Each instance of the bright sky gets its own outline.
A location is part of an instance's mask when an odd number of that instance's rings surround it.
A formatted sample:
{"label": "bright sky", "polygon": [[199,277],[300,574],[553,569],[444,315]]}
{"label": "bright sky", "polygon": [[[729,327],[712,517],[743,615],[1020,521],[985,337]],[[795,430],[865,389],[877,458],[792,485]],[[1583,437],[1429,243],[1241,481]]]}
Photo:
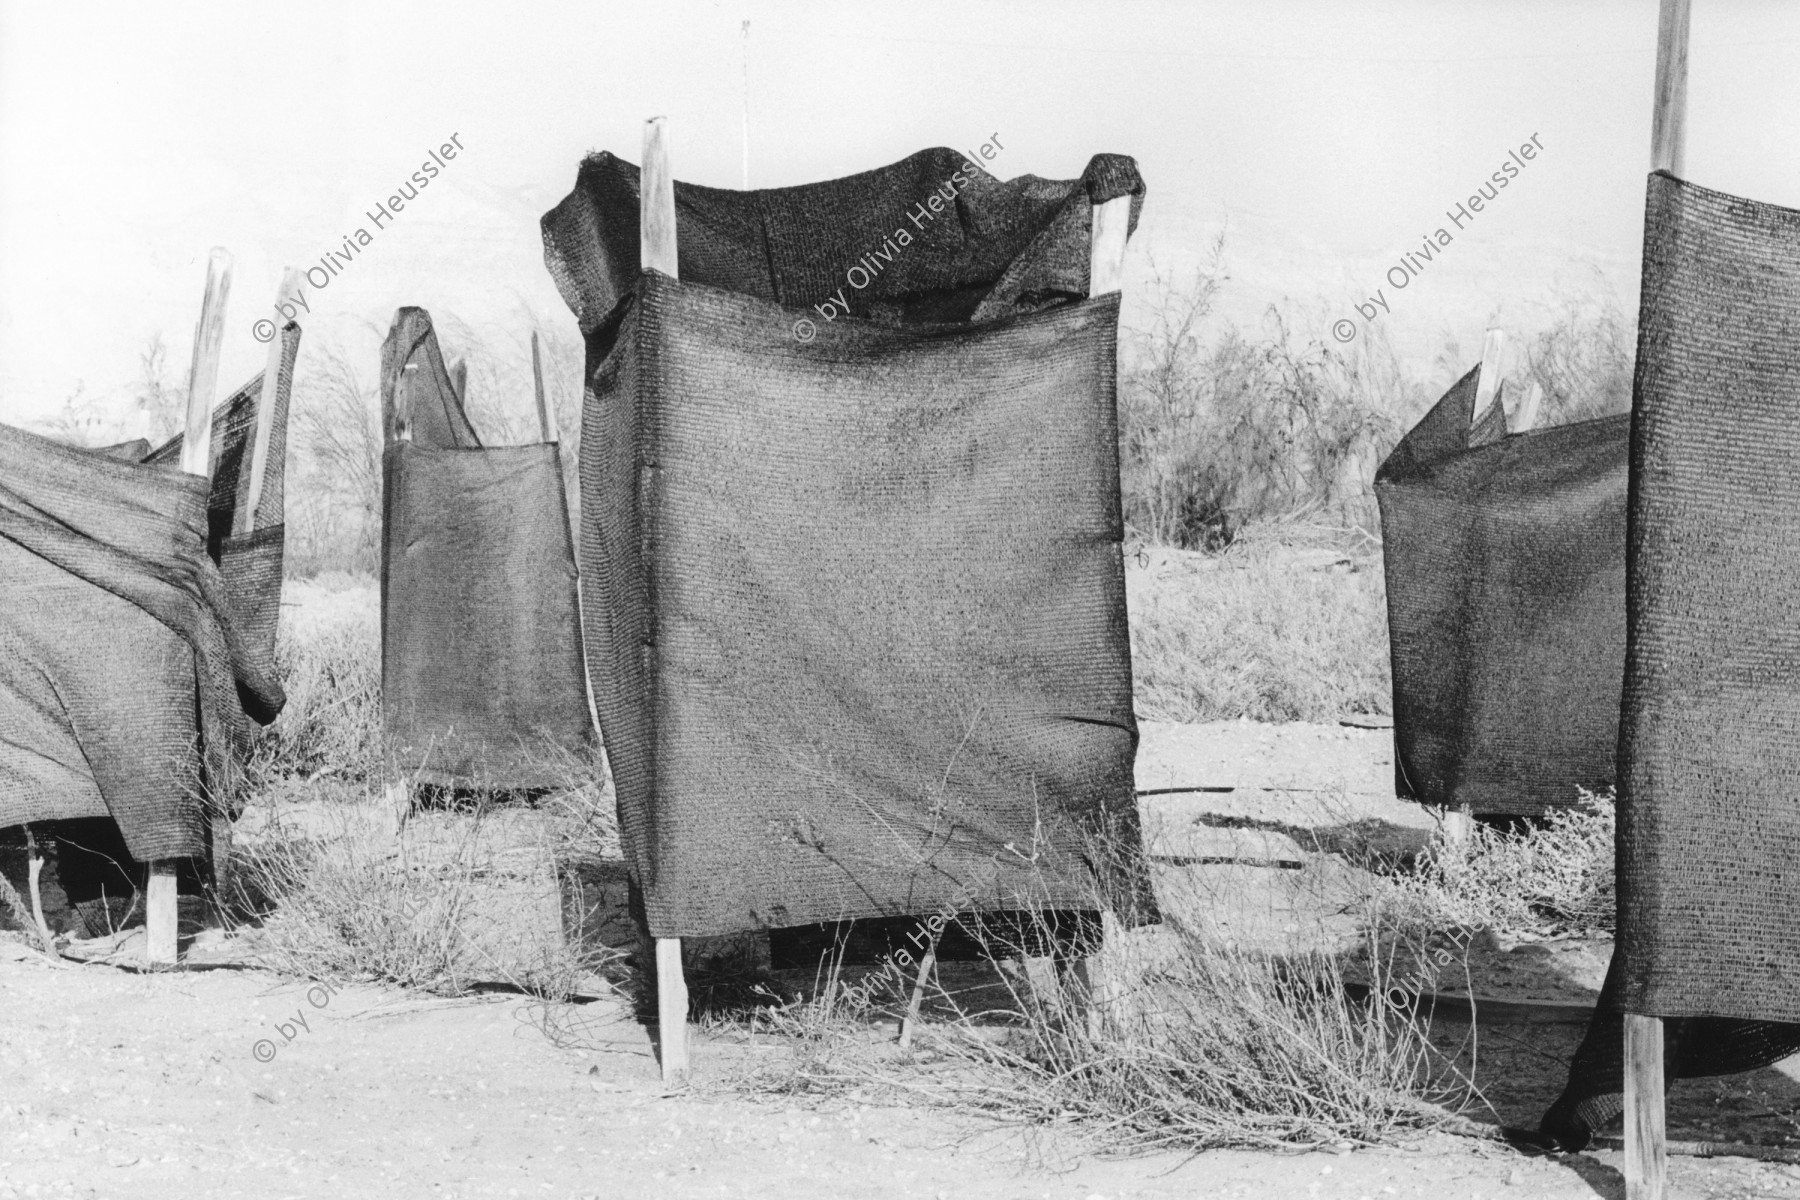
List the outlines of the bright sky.
{"label": "bright sky", "polygon": [[[1136,155],[1150,192],[1128,265],[1127,319],[1152,262],[1188,270],[1222,229],[1233,274],[1225,313],[1244,324],[1284,296],[1311,307],[1319,339],[1519,144],[1536,135],[1544,150],[1500,196],[1377,318],[1402,351],[1427,361],[1447,332],[1473,349],[1489,321],[1524,332],[1541,324],[1560,291],[1590,287],[1597,267],[1632,310],[1649,143],[1656,1],[1272,0],[1262,3],[930,3],[831,5],[750,1],[556,4],[28,5],[0,0],[0,420],[36,420],[76,390],[122,396],[148,338],[160,331],[183,375],[211,245],[236,255],[222,385],[259,370],[264,349],[250,336],[286,265],[311,266],[361,225],[375,238],[312,302],[311,330],[373,348],[396,305],[419,304],[480,326],[516,326],[525,310],[574,326],[543,268],[536,218],[570,187],[581,155],[603,147],[636,161],[645,116],[668,115],[677,177],[717,186],[742,187],[747,18],[750,184],[797,184],[868,169],[934,144],[968,148],[997,135],[996,175],[1073,176],[1099,150]],[[1800,208],[1800,5],[1788,0],[1696,0],[1692,38],[1688,178],[1735,193]],[[362,215],[454,134],[466,148],[407,210],[379,231]]]}

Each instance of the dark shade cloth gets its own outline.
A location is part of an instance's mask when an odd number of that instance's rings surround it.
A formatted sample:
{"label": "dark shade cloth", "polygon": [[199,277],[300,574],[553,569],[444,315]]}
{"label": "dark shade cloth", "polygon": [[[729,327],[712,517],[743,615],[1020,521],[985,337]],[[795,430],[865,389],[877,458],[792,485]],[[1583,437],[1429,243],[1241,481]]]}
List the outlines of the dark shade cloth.
{"label": "dark shade cloth", "polygon": [[[236,631],[260,662],[274,660],[283,573],[287,429],[294,368],[302,331],[292,322],[281,329],[282,346],[268,426],[269,434],[262,484],[254,514],[240,520],[240,514],[248,503],[255,431],[264,375],[260,372],[215,409],[209,452],[211,483],[207,506],[207,549],[224,580]],[[178,469],[184,437],[180,434],[144,457],[145,462]]]}
{"label": "dark shade cloth", "polygon": [[1621,1110],[1623,1012],[1664,1017],[1665,1080],[1752,1070],[1800,1051],[1800,619],[1800,213],[1720,193],[1658,173],[1649,180],[1632,429],[1627,594],[1628,648],[1621,717],[1617,946],[1599,1011],[1573,1063],[1566,1092],[1544,1119],[1544,1128],[1574,1146]]}
{"label": "dark shade cloth", "polygon": [[588,647],[625,842],[655,936],[697,936],[855,918],[1026,907],[1091,910],[1110,891],[1120,908],[1153,913],[1139,851],[1132,772],[1136,741],[1124,599],[1115,407],[1117,295],[981,325],[893,328],[860,321],[820,322],[815,341],[796,340],[791,308],[645,272],[615,331],[591,337],[581,474]]}
{"label": "dark shade cloth", "polygon": [[1476,814],[1534,816],[1579,802],[1578,786],[1598,790],[1613,784],[1625,653],[1625,528],[1630,418],[1625,414],[1508,436],[1499,404],[1470,424],[1479,368],[1461,379],[1396,447],[1377,473],[1375,489],[1381,514],[1392,667],[1397,793],[1426,804],[1469,807]]}
{"label": "dark shade cloth", "polygon": [[[1119,196],[1132,196],[1130,227],[1135,229],[1145,189],[1132,158],[1119,155],[1095,155],[1079,180],[1047,180],[1029,175],[1001,183],[959,152],[935,147],[876,170],[813,185],[737,192],[675,182],[678,274],[681,279],[796,308],[823,325],[813,306],[842,295],[854,316],[887,324],[978,322],[1087,298],[1092,207]],[[574,191],[542,220],[548,268],[587,336],[594,332],[635,288],[640,268],[638,168],[604,151],[583,161]]]}
{"label": "dark shade cloth", "polygon": [[0,824],[111,814],[136,859],[202,856],[211,813],[234,811],[241,797],[241,757],[247,748],[250,715],[266,722],[284,703],[271,660],[236,629],[227,586],[207,549],[209,482],[164,466],[67,446],[0,425]]}
{"label": "dark shade cloth", "polygon": [[451,786],[523,788],[549,787],[590,778],[596,742],[585,687],[578,620],[576,575],[562,471],[555,443],[481,448],[443,362],[428,313],[415,307],[398,311],[382,351],[385,428],[407,424],[412,440],[390,440],[384,452],[384,538],[382,568],[383,704],[390,771],[419,782]]}
{"label": "dark shade cloth", "polygon": [[[1129,157],[1096,155],[1080,180],[995,180],[956,152],[935,148],[879,170],[815,185],[739,193],[675,183],[680,283],[639,269],[638,170],[607,153],[586,160],[573,193],[543,219],[547,264],[586,334],[588,379],[581,456],[582,557],[591,678],[620,804],[623,839],[656,936],[695,936],[878,916],[1112,905],[1130,920],[1153,915],[1131,781],[1136,740],[1123,586],[1115,392],[1118,297],[1086,300],[1093,207],[1129,194],[1134,225],[1145,189]],[[849,317],[815,306],[847,299]]]}
{"label": "dark shade cloth", "polygon": [[[1624,1014],[1619,1007],[1622,959],[1615,953],[1595,1013],[1572,1060],[1565,1090],[1540,1123],[1541,1132],[1552,1135],[1565,1150],[1584,1150],[1596,1133],[1623,1114],[1624,1058]],[[1765,1067],[1800,1052],[1800,1025],[1710,1017],[1664,1019],[1664,1090],[1670,1089],[1678,1079],[1728,1075]]]}

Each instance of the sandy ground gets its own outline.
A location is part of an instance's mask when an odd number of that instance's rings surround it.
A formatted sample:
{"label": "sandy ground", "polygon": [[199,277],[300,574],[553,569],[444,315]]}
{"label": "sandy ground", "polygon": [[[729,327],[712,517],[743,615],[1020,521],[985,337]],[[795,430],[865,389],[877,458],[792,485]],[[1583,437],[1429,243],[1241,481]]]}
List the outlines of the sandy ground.
{"label": "sandy ground", "polygon": [[[580,1038],[550,1037],[535,1003],[507,993],[454,1001],[363,985],[321,990],[246,965],[241,945],[209,937],[180,971],[153,973],[98,963],[57,969],[11,942],[0,950],[0,1200],[16,1197],[551,1197],[1028,1197],[1118,1200],[1127,1197],[1621,1197],[1619,1154],[1529,1157],[1488,1142],[1433,1134],[1402,1147],[1291,1155],[1238,1152],[1110,1158],[1070,1129],[1006,1127],[938,1110],[881,1108],[857,1098],[806,1103],[730,1090],[783,1043],[697,1037],[694,1089],[664,1094],[649,1032],[615,999],[582,1006]],[[1250,934],[1278,933],[1356,878],[1316,844],[1321,831],[1404,849],[1430,833],[1430,817],[1392,797],[1391,733],[1353,726],[1147,725],[1138,769],[1144,824],[1160,892],[1204,886]],[[1604,939],[1504,944],[1487,937],[1471,948],[1469,977],[1441,983],[1486,999],[1562,1001],[1571,1011],[1480,1022],[1475,1075],[1491,1106],[1471,1118],[1531,1125],[1556,1093],[1612,950]],[[1748,1075],[1678,1084],[1670,1109],[1671,1137],[1790,1144],[1800,1127],[1800,1071],[1792,1063]],[[1674,1160],[1672,1197],[1740,1197],[1800,1193],[1800,1169],[1734,1159]],[[371,590],[355,583],[294,589],[284,621],[369,620]],[[556,922],[554,899],[522,875],[541,924]],[[1467,1022],[1444,1016],[1436,1025],[1446,1045],[1467,1041]]]}
{"label": "sandy ground", "polygon": [[[533,1006],[515,997],[446,1002],[357,985],[329,993],[248,970],[195,970],[149,975],[98,965],[60,971],[18,958],[0,965],[0,1196],[265,1197],[843,1197],[1125,1198],[1130,1197],[1615,1197],[1622,1194],[1617,1153],[1533,1159],[1472,1140],[1432,1136],[1404,1148],[1287,1155],[1229,1152],[1105,1160],[1064,1132],[1000,1127],[944,1114],[836,1101],[815,1106],[708,1093],[664,1096],[648,1036],[619,1008],[589,1006],[588,1050],[559,1050],[540,1030]],[[1674,1197],[1777,1195],[1800,1186],[1800,1170],[1729,1160],[1675,1160]],[[768,1050],[701,1040],[694,1061],[699,1079],[724,1078]]]}

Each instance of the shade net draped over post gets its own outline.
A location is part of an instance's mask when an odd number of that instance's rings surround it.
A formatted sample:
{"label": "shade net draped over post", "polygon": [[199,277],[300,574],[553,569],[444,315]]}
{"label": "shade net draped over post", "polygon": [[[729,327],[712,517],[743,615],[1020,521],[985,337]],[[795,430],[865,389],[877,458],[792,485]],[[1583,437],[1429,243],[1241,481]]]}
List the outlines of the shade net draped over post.
{"label": "shade net draped over post", "polygon": [[0,824],[111,816],[138,861],[205,855],[211,815],[236,813],[252,721],[272,721],[284,702],[272,658],[280,595],[286,412],[299,329],[286,327],[256,530],[238,537],[262,377],[227,398],[214,415],[210,481],[179,472],[179,439],[146,456],[143,442],[86,451],[0,425]]}
{"label": "shade net draped over post", "polygon": [[[383,705],[390,770],[402,778],[448,786],[530,788],[555,786],[591,776],[595,746],[583,675],[574,560],[561,465],[556,444],[482,447],[441,357],[429,313],[409,306],[398,311],[382,350],[382,390],[387,443],[384,455],[384,535],[382,569]],[[402,419],[411,431],[410,441],[394,437]]]}
{"label": "shade net draped over post", "polygon": [[1649,180],[1632,437],[1627,600],[1628,646],[1621,722],[1617,949],[1598,1013],[1572,1066],[1568,1090],[1544,1120],[1545,1128],[1575,1145],[1622,1108],[1622,1012],[1665,1017],[1666,1079],[1750,1070],[1800,1051],[1800,731],[1800,212],[1710,191],[1659,172]]}
{"label": "shade net draped over post", "polygon": [[[1123,584],[1115,399],[1117,295],[1085,300],[1092,206],[1143,189],[1129,158],[1098,156],[1081,181],[994,180],[952,152],[934,149],[882,170],[812,186],[737,194],[676,184],[680,282],[638,268],[637,171],[607,154],[586,161],[574,192],[543,220],[549,265],[588,338],[582,450],[582,554],[590,663],[627,853],[655,936],[696,936],[869,917],[1042,908],[1151,911],[1138,841],[1132,774],[1136,738]],[[810,308],[840,290],[850,297],[851,317]],[[908,217],[933,194],[949,197],[933,220]]]}
{"label": "shade net draped over post", "polygon": [[1578,787],[1600,789],[1613,784],[1625,653],[1625,535],[1629,415],[1621,415],[1509,436],[1497,404],[1471,427],[1479,369],[1459,381],[1398,445],[1377,473],[1376,492],[1381,512],[1393,677],[1397,794],[1436,806],[1468,806],[1477,814],[1536,815],[1578,802]]}

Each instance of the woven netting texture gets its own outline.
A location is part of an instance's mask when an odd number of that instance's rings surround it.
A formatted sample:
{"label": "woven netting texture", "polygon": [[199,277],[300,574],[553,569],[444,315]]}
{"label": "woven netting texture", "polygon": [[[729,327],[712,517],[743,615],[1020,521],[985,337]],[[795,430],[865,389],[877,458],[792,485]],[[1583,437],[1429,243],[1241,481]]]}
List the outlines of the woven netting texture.
{"label": "woven netting texture", "polygon": [[1723,1016],[1800,1022],[1800,735],[1800,214],[1657,176],[1650,183],[1634,409],[1628,595],[1629,642],[1621,735],[1622,793],[1619,834],[1621,1002],[1627,1011],[1666,1016]]}
{"label": "woven netting texture", "polygon": [[1121,565],[1114,384],[1117,299],[1085,302],[1093,207],[1129,195],[1135,223],[1144,187],[1129,157],[1096,155],[1080,180],[997,180],[957,152],[936,148],[858,177],[742,194],[675,183],[680,283],[639,270],[637,170],[606,153],[585,161],[573,193],[543,219],[547,263],[587,336],[589,382],[582,440],[582,552],[590,662],[627,848],[655,933],[688,936],[870,916],[1042,906],[1153,912],[1139,848],[1131,773],[1135,740]]}
{"label": "woven netting texture", "polygon": [[1629,414],[1508,436],[1498,405],[1470,427],[1479,368],[1460,380],[1402,440],[1377,473],[1375,488],[1381,512],[1392,665],[1397,793],[1432,805],[1468,805],[1477,814],[1536,815],[1579,802],[1578,786],[1599,790],[1613,783],[1625,652],[1625,534]]}
{"label": "woven netting texture", "polygon": [[[382,351],[383,403],[389,438],[384,454],[384,541],[382,567],[383,707],[390,770],[407,779],[450,786],[522,788],[550,787],[592,777],[595,748],[579,639],[576,573],[561,465],[556,444],[482,447],[446,369],[428,312],[404,307],[397,314]],[[391,435],[403,414],[412,438],[398,441]]]}
{"label": "woven netting texture", "polygon": [[626,844],[657,936],[690,936],[858,917],[1025,907],[1095,908],[1102,887],[1145,900],[1131,778],[1136,738],[1124,603],[1114,401],[1117,296],[989,325],[908,330],[854,322],[825,323],[812,343],[795,340],[792,309],[647,272],[590,389],[583,441],[583,556],[595,684]]}
{"label": "woven netting texture", "polygon": [[[236,626],[233,594],[208,551],[209,483],[172,467],[68,446],[0,425],[0,825],[111,814],[137,860],[205,854],[209,815],[238,805],[251,720],[272,721],[284,701],[270,654]],[[240,581],[247,590],[272,582],[262,575]],[[270,602],[278,610],[279,559]]]}
{"label": "woven netting texture", "polygon": [[[1553,1135],[1565,1149],[1585,1149],[1594,1134],[1624,1113],[1624,1018],[1619,1006],[1622,960],[1615,955],[1593,1017],[1573,1059],[1564,1093],[1541,1120],[1541,1131]],[[1679,1079],[1732,1074],[1765,1067],[1800,1051],[1800,1024],[1708,1017],[1664,1019],[1664,1076],[1666,1088]]]}
{"label": "woven netting texture", "polygon": [[[210,447],[211,486],[207,506],[207,551],[219,568],[230,600],[234,628],[260,662],[272,661],[275,652],[283,573],[287,429],[294,368],[301,337],[299,325],[290,323],[283,328],[277,382],[266,423],[268,438],[261,486],[252,520],[239,520],[250,497],[253,448],[264,377],[259,373],[225,400],[215,412]],[[184,438],[181,434],[143,457],[148,463],[178,468]]]}
{"label": "woven netting texture", "polygon": [[1649,182],[1633,415],[1627,594],[1628,649],[1621,721],[1617,949],[1596,1017],[1572,1065],[1568,1087],[1543,1124],[1573,1145],[1622,1110],[1622,1012],[1665,1017],[1665,1080],[1752,1070],[1800,1051],[1800,794],[1800,352],[1800,212],[1722,194],[1657,173]]}
{"label": "woven netting texture", "polygon": [[[873,171],[812,185],[751,191],[732,191],[675,183],[678,278],[809,311],[793,314],[826,323],[813,306],[841,299],[856,317],[886,324],[978,322],[1087,297],[1092,206],[1130,194],[1134,229],[1145,189],[1132,158],[1118,155],[1095,155],[1080,180],[1047,180],[1028,175],[1002,183],[955,150],[935,147]],[[592,334],[636,287],[639,268],[639,169],[604,151],[583,161],[575,188],[542,222],[548,268],[585,334]]]}

